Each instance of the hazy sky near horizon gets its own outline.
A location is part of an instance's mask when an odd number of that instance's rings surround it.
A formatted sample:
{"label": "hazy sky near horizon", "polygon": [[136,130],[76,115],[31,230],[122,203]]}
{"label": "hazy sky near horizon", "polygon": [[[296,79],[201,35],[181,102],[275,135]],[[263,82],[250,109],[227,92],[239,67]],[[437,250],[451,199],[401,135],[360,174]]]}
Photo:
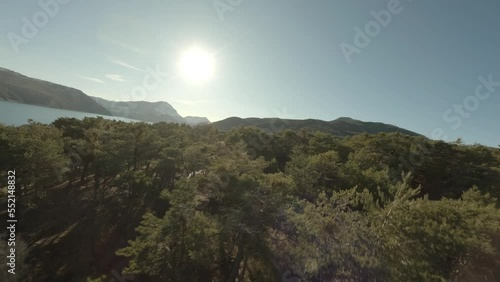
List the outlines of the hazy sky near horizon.
{"label": "hazy sky near horizon", "polygon": [[[465,1],[400,0],[342,1],[281,1],[245,0],[221,14],[214,4],[221,8],[237,0],[198,0],[184,1],[135,0],[131,1],[65,0],[68,4],[51,5],[53,12],[34,34],[23,35],[23,16],[31,23],[44,20],[40,13],[46,13],[38,1],[3,1],[0,5],[0,66],[23,74],[80,89],[87,94],[113,100],[134,100],[130,92],[142,84],[150,69],[160,73],[160,84],[143,96],[145,101],[167,101],[182,115],[207,116],[212,122],[231,116],[253,117],[312,118],[330,120],[345,116],[366,121],[378,121],[393,124],[434,138],[452,141],[461,136],[466,143],[477,142],[492,146],[500,145],[500,4],[499,0]],[[198,46],[215,55],[216,67],[214,78],[200,85],[181,78],[177,70],[180,54],[192,46]],[[371,12],[388,11],[392,18],[381,25],[369,23],[375,19]],[[365,34],[367,23],[372,34],[361,36],[369,39],[369,44],[356,43],[357,27]],[[347,58],[340,46],[344,43],[357,50]],[[12,44],[13,38],[23,38],[23,43]],[[52,0],[42,0],[41,3],[57,3]]]}

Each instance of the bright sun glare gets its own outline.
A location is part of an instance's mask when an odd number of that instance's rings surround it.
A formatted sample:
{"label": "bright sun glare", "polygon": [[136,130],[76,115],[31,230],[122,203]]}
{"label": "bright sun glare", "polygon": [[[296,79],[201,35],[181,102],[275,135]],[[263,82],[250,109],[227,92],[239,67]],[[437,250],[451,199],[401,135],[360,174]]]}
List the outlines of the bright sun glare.
{"label": "bright sun glare", "polygon": [[188,80],[196,82],[202,82],[210,80],[213,77],[215,69],[215,60],[213,55],[199,47],[196,46],[189,49],[182,53],[179,63],[180,75],[181,73],[182,77]]}

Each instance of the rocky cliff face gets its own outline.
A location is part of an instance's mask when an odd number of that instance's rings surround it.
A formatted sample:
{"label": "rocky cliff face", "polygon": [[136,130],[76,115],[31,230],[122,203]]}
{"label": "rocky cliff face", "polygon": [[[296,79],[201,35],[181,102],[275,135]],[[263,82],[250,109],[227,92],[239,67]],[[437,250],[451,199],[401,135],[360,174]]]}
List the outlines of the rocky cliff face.
{"label": "rocky cliff face", "polygon": [[102,106],[109,110],[113,115],[133,119],[150,122],[164,122],[185,123],[191,125],[210,123],[208,119],[204,117],[192,117],[194,116],[183,117],[177,113],[177,112],[169,103],[165,102],[128,101],[112,101],[96,97],[91,97]]}

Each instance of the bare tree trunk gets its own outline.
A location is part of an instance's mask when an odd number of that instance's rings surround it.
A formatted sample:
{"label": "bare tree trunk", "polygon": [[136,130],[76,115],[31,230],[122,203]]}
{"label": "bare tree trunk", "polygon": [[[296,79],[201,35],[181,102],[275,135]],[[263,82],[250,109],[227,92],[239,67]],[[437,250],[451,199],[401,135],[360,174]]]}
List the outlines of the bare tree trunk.
{"label": "bare tree trunk", "polygon": [[242,238],[238,246],[238,249],[230,276],[228,282],[235,282],[236,278],[237,278],[240,267],[241,262],[244,256],[244,238]]}
{"label": "bare tree trunk", "polygon": [[93,203],[96,207],[97,206],[98,194],[100,186],[100,172],[98,168],[95,172],[94,177],[94,185],[93,190],[94,188],[93,195]]}
{"label": "bare tree trunk", "polygon": [[243,269],[242,268],[241,278],[239,278],[239,281],[242,282],[244,281],[246,270],[248,258],[248,256],[246,256],[244,260]]}
{"label": "bare tree trunk", "polygon": [[84,182],[87,175],[89,163],[87,161],[84,165],[80,179],[80,183],[82,184]]}

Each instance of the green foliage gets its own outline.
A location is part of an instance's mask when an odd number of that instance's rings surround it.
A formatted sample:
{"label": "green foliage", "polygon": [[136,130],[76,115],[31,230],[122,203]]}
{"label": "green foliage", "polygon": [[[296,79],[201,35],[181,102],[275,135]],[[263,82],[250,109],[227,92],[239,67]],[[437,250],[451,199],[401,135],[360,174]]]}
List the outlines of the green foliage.
{"label": "green foliage", "polygon": [[104,281],[112,279],[109,268],[122,269],[124,263],[128,265],[124,273],[133,274],[138,281],[279,281],[285,271],[291,269],[305,279],[320,281],[456,281],[487,279],[493,281],[500,276],[500,216],[496,197],[500,196],[500,149],[430,140],[420,136],[409,136],[398,133],[363,134],[342,138],[320,132],[288,130],[270,133],[258,128],[243,127],[220,133],[211,125],[193,127],[166,123],[147,124],[111,121],[100,118],[58,119],[51,125],[33,123],[18,127],[0,125],[0,166],[3,172],[15,168],[20,193],[26,200],[22,215],[28,220],[22,232],[30,247],[26,250],[30,265],[26,277],[36,277],[43,281]]}
{"label": "green foliage", "polygon": [[60,131],[52,127],[38,123],[30,122],[29,124],[21,126],[17,128],[9,126],[0,126],[0,141],[2,154],[4,159],[1,164],[2,172],[9,170],[16,170],[17,175],[16,180],[21,192],[25,193],[27,189],[34,189],[38,196],[42,196],[46,194],[46,189],[62,180],[62,176],[67,168],[67,160],[63,154],[63,140]]}
{"label": "green foliage", "polygon": [[170,207],[162,220],[150,214],[146,215],[137,231],[141,234],[125,248],[118,251],[118,255],[123,255],[131,258],[129,271],[136,274],[142,274],[161,281],[201,281],[208,275],[224,281],[240,276],[240,264],[249,260],[258,262],[262,260],[262,251],[267,248],[263,243],[267,228],[271,226],[277,207],[272,203],[277,203],[272,191],[266,186],[267,182],[259,173],[266,165],[260,160],[250,160],[243,150],[241,144],[233,148],[225,147],[219,148],[218,153],[212,161],[207,174],[180,181],[172,191],[165,191],[161,194],[168,202]]}
{"label": "green foliage", "polygon": [[298,202],[298,208],[288,209],[289,223],[292,227],[291,240],[277,247],[285,252],[281,255],[288,259],[304,277],[314,277],[322,281],[342,280],[367,281],[377,280],[390,281],[448,281],[462,271],[461,267],[474,256],[490,255],[496,252],[491,241],[494,235],[500,231],[500,211],[494,207],[497,200],[482,194],[475,188],[464,193],[461,199],[444,199],[440,201],[431,201],[427,198],[415,198],[419,191],[408,186],[409,178],[405,176],[404,181],[388,187],[386,195],[379,195],[380,202],[366,190],[359,192],[354,189],[337,192],[329,198],[322,192],[313,204],[303,200]]}

